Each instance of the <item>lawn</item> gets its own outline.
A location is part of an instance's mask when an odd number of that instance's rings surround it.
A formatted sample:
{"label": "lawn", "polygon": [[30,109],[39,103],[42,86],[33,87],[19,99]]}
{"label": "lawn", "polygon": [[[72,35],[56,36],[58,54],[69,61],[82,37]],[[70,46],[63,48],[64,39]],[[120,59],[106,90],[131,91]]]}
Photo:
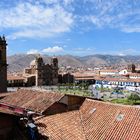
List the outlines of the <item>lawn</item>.
{"label": "lawn", "polygon": [[64,90],[66,89],[63,89],[59,90],[61,93],[66,94],[71,94],[83,96],[90,96],[90,94],[88,90],[84,90],[74,89],[70,89]]}
{"label": "lawn", "polygon": [[126,99],[119,98],[121,99],[114,99],[110,101],[113,103],[115,103],[127,105],[140,105],[140,100],[134,101]]}

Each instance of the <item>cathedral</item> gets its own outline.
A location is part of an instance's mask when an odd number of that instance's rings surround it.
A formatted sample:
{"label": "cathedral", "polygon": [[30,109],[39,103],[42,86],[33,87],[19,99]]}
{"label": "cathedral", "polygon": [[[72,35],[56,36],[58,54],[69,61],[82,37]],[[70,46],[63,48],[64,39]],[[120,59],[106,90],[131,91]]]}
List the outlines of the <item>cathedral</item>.
{"label": "cathedral", "polygon": [[25,69],[24,72],[24,74],[35,75],[36,79],[36,86],[49,85],[57,85],[58,83],[58,59],[55,57],[51,58],[51,64],[46,64],[43,62],[43,58],[41,56],[37,56],[35,60],[34,60],[30,63],[30,67]]}
{"label": "cathedral", "polygon": [[2,38],[0,35],[0,93],[8,91],[7,90],[7,63],[6,52],[6,48],[7,44],[4,35]]}

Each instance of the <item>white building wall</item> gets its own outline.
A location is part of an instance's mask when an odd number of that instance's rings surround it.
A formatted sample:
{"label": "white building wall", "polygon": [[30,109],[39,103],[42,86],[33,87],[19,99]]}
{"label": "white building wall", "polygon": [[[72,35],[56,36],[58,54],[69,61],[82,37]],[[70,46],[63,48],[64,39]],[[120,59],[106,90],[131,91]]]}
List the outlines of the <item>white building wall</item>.
{"label": "white building wall", "polygon": [[128,72],[125,68],[123,71],[122,69],[119,73],[119,75],[123,75],[128,74]]}

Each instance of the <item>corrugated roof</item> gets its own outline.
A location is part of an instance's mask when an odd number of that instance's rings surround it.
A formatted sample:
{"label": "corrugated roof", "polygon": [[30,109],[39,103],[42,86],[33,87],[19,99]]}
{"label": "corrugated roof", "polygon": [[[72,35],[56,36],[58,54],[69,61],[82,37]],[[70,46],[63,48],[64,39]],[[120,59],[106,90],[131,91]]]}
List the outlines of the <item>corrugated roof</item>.
{"label": "corrugated roof", "polygon": [[64,95],[55,93],[42,92],[30,90],[20,89],[22,90],[19,90],[8,96],[3,98],[3,99],[0,100],[0,102],[5,103],[12,105],[17,106],[28,109],[38,112],[43,112],[54,103],[60,100]]}
{"label": "corrugated roof", "polygon": [[70,140],[102,140],[100,139],[107,140],[139,140],[140,138],[140,109],[135,107],[119,105],[108,103],[97,101],[90,99],[86,99],[80,109],[76,111],[58,114],[57,115],[49,116],[43,118],[36,121],[39,127],[39,131],[43,134],[47,136],[52,140],[63,140],[61,139]]}

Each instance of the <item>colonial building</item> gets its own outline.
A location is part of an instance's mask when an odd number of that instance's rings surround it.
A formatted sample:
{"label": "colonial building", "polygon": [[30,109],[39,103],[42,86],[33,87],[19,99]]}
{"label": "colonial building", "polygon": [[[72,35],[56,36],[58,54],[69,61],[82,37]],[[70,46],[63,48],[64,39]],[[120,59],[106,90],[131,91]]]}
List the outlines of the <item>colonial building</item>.
{"label": "colonial building", "polygon": [[111,69],[107,70],[108,69],[104,70],[101,70],[99,71],[99,75],[114,75],[118,74],[118,70]]}
{"label": "colonial building", "polygon": [[2,92],[6,92],[7,90],[7,63],[6,52],[6,48],[7,44],[4,35],[2,38],[0,35],[0,94]]}
{"label": "colonial building", "polygon": [[67,72],[68,73],[59,73],[59,77],[57,78],[60,80],[58,80],[60,84],[65,83],[63,84],[69,83],[73,83],[74,81],[74,77],[71,73]]}
{"label": "colonial building", "polygon": [[127,72],[135,73],[136,71],[135,67],[136,68],[137,67],[133,64],[129,64],[127,70],[129,71]]}
{"label": "colonial building", "polygon": [[51,64],[46,64],[43,62],[43,58],[40,56],[38,56],[37,58],[30,63],[30,67],[25,69],[24,72],[24,74],[33,74],[31,75],[35,74],[36,76],[36,86],[49,85],[56,85],[58,82],[58,59],[55,57],[54,56],[51,60]]}
{"label": "colonial building", "polygon": [[7,86],[10,87],[19,87],[30,86],[34,86],[35,84],[35,77],[37,76],[30,74],[25,74],[27,75],[23,74],[25,75],[21,74],[16,74],[18,75],[14,74],[10,74],[10,76],[8,73],[7,78]]}

